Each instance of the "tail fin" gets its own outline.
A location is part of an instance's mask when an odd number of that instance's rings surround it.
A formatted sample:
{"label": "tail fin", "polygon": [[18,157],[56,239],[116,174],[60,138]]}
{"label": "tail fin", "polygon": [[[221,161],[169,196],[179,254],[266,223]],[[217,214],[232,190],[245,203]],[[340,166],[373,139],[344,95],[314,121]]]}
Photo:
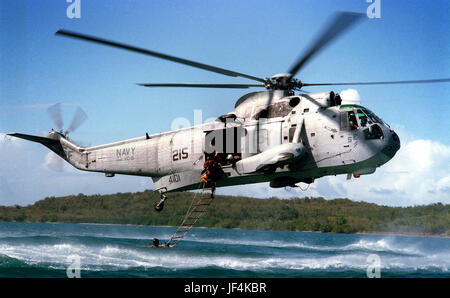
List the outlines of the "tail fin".
{"label": "tail fin", "polygon": [[7,135],[39,143],[45,146],[55,153],[70,164],[76,168],[84,170],[87,170],[89,162],[88,157],[87,149],[83,147],[80,147],[75,144],[71,142],[62,134],[52,130],[47,137],[36,136],[18,133],[11,133],[7,134]]}
{"label": "tail fin", "polygon": [[24,134],[18,133],[9,133],[7,135],[39,143],[47,147],[54,152],[60,156],[64,158],[65,154],[60,142],[59,139],[55,139],[46,137],[42,137],[38,136]]}

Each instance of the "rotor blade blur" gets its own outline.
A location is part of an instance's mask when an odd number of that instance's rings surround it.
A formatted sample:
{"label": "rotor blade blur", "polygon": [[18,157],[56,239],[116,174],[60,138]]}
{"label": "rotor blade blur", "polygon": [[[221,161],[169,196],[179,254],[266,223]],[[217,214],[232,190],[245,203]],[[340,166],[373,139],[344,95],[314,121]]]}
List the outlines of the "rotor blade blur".
{"label": "rotor blade blur", "polygon": [[72,132],[76,130],[87,118],[87,116],[85,112],[79,107],[77,107],[77,109],[74,115],[71,123],[66,133]]}
{"label": "rotor blade blur", "polygon": [[341,34],[347,30],[359,20],[361,20],[365,14],[350,12],[339,12],[332,21],[321,34],[317,40],[313,44],[297,61],[291,68],[288,72],[292,77],[296,75],[301,68],[316,54]]}
{"label": "rotor blade blur", "polygon": [[252,87],[266,87],[262,84],[206,84],[198,83],[200,84],[194,83],[138,83],[138,85],[146,87],[185,87],[206,88],[227,88],[244,89]]}
{"label": "rotor blade blur", "polygon": [[48,108],[47,111],[48,112],[56,127],[58,131],[61,131],[63,127],[63,123],[61,111],[61,105],[60,103],[56,103]]}
{"label": "rotor blade blur", "polygon": [[177,57],[172,56],[157,52],[125,44],[104,39],[74,32],[60,29],[55,34],[79,39],[83,40],[97,43],[122,49],[167,60],[174,62],[183,64],[213,72],[219,73],[225,75],[235,77],[242,77],[253,80],[257,81],[264,82],[264,79],[252,76],[217,67],[208,65],[201,63]]}
{"label": "rotor blade blur", "polygon": [[319,86],[340,85],[377,85],[398,84],[409,84],[430,83],[435,83],[450,82],[450,78],[445,78],[443,79],[439,79],[421,80],[417,80],[395,81],[388,81],[366,82],[356,82],[334,83],[302,83],[303,86]]}

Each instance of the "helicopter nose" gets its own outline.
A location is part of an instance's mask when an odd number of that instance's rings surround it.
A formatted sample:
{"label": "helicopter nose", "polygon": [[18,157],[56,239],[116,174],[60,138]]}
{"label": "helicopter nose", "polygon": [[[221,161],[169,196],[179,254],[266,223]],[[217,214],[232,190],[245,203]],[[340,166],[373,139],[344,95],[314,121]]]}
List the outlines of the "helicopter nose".
{"label": "helicopter nose", "polygon": [[382,151],[383,154],[389,157],[390,160],[396,153],[400,148],[400,140],[397,134],[394,130],[390,129],[388,135],[386,145]]}

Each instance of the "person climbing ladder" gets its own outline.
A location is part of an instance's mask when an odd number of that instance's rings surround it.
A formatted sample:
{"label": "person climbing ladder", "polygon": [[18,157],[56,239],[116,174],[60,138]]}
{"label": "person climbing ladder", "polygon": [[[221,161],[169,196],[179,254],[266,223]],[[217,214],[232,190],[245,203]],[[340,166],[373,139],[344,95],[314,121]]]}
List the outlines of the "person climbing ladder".
{"label": "person climbing ladder", "polygon": [[221,160],[219,153],[215,151],[211,155],[207,155],[206,158],[207,159],[204,164],[204,168],[202,172],[200,173],[202,174],[201,178],[203,182],[207,185],[211,187],[211,198],[214,198],[215,184],[216,181],[224,175],[224,173],[222,169],[222,165]]}

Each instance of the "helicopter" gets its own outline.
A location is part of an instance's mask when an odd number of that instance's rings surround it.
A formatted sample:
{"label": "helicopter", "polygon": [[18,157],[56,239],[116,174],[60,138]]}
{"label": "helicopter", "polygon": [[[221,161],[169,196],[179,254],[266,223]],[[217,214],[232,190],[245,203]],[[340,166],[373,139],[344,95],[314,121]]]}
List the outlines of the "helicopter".
{"label": "helicopter", "polygon": [[400,148],[400,138],[389,125],[368,108],[358,104],[343,104],[340,94],[330,91],[308,93],[301,89],[306,86],[369,85],[428,83],[450,82],[448,78],[443,79],[371,82],[305,83],[295,77],[304,66],[308,62],[333,41],[364,18],[365,14],[341,11],[324,29],[322,33],[296,61],[286,74],[278,74],[264,78],[246,74],[101,38],[62,29],[56,31],[56,35],[94,43],[158,58],[228,76],[244,78],[256,82],[240,84],[176,83],[138,83],[144,87],[218,88],[244,89],[258,87],[267,90],[248,93],[240,97],[235,103],[234,110],[219,117],[213,122],[161,133],[143,135],[139,137],[91,147],[79,146],[67,136],[79,125],[84,113],[78,112],[68,130],[63,131],[59,104],[48,110],[54,117],[57,130],[52,129],[46,137],[17,133],[11,133],[7,135],[39,143],[45,146],[78,170],[105,173],[106,178],[118,174],[150,177],[162,198],[154,206],[157,211],[162,211],[168,193],[200,189],[202,185],[200,179],[206,158],[213,153],[218,154],[223,161],[221,165],[224,175],[215,182],[217,187],[266,182],[273,188],[294,187],[301,182],[309,184],[322,177],[332,175],[347,175],[347,179],[374,173],[376,169],[391,160]]}

